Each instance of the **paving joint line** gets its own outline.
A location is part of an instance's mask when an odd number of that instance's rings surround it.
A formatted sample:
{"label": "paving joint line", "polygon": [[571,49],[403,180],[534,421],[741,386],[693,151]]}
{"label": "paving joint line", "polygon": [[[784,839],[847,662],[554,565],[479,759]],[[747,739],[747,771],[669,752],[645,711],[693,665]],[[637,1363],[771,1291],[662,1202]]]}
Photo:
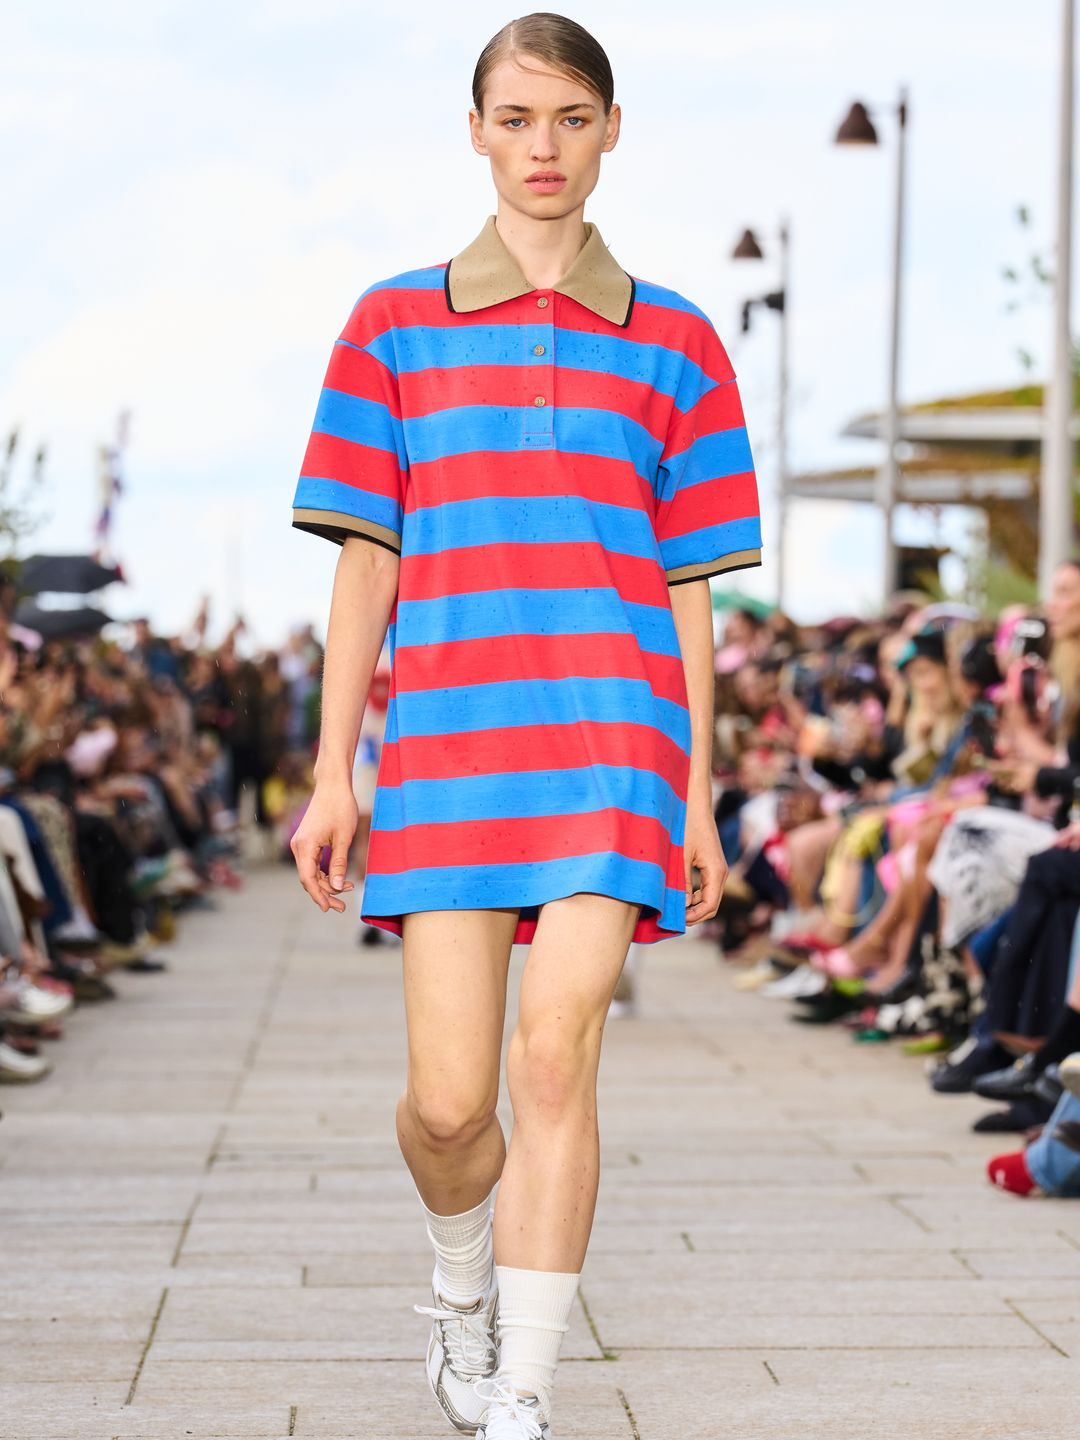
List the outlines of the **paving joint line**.
{"label": "paving joint line", "polygon": [[621,1388],[617,1388],[617,1393],[627,1418],[633,1440],[642,1440],[641,1434],[634,1414],[627,1397]]}
{"label": "paving joint line", "polygon": [[131,1405],[150,1348],[153,1342],[163,1309],[170,1290],[167,1285],[162,1291],[151,1325],[149,1333],[139,1358],[138,1364],[130,1385],[127,1397],[124,1403],[126,1407]]}
{"label": "paving joint line", "polygon": [[177,1241],[170,1263],[170,1268],[176,1268],[181,1252],[188,1236],[191,1224],[202,1197],[200,1193],[195,1196],[183,1221]]}
{"label": "paving joint line", "polygon": [[897,1210],[903,1216],[914,1224],[925,1234],[933,1234],[932,1227],[908,1207],[903,1196],[899,1194],[886,1194],[883,1198]]}
{"label": "paving joint line", "polygon": [[296,1404],[290,1405],[289,1418],[289,1422],[287,1434],[290,1436],[294,1436],[296,1427],[298,1408]]}
{"label": "paving joint line", "polygon": [[1066,1359],[1070,1358],[1068,1352],[1047,1336],[1036,1323],[1029,1318],[1012,1299],[1005,1297],[1005,1303],[1022,1322],[1026,1325],[1048,1346],[1059,1355]]}
{"label": "paving joint line", "polygon": [[226,1124],[222,1123],[218,1128],[204,1164],[204,1173],[208,1173],[221,1157],[221,1150],[227,1130]]}
{"label": "paving joint line", "polygon": [[779,1387],[781,1383],[779,1378],[767,1359],[763,1359],[762,1362],[764,1368],[775,1386]]}
{"label": "paving joint line", "polygon": [[578,1292],[578,1297],[589,1328],[595,1342],[601,1353],[597,1358],[607,1361],[612,1361],[618,1358],[617,1354],[606,1347],[601,1338],[595,1321],[590,1310],[584,1294],[579,1283]]}
{"label": "paving joint line", "polygon": [[971,1264],[966,1255],[961,1249],[957,1248],[949,1251],[950,1255],[973,1277],[980,1280],[984,1278],[974,1265]]}

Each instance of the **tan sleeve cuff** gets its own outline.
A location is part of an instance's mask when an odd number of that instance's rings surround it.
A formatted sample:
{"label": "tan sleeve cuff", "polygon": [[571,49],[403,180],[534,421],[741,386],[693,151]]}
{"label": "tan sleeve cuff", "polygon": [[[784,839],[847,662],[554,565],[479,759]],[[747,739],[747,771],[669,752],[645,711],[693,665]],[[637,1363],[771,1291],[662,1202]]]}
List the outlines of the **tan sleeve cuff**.
{"label": "tan sleeve cuff", "polygon": [[692,565],[681,566],[665,572],[669,586],[726,572],[758,567],[762,564],[762,553],[760,549],[735,552],[711,561]]}
{"label": "tan sleeve cuff", "polygon": [[401,550],[401,536],[391,529],[342,512],[300,507],[294,507],[292,513],[292,527],[321,536],[342,546],[349,535],[358,535],[384,546],[400,556]]}

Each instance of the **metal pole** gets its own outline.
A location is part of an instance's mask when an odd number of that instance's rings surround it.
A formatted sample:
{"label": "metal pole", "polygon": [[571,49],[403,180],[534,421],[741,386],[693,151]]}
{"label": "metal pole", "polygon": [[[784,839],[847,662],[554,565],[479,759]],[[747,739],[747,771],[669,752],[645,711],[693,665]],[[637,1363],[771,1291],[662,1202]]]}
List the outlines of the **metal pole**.
{"label": "metal pole", "polygon": [[1039,534],[1039,582],[1041,594],[1047,595],[1054,569],[1072,553],[1075,527],[1073,492],[1074,478],[1074,444],[1070,433],[1074,399],[1070,322],[1073,123],[1074,0],[1062,0],[1062,21],[1058,150],[1056,259],[1054,284],[1052,369],[1045,398]]}
{"label": "metal pole", "polygon": [[785,218],[780,225],[780,292],[782,299],[780,314],[778,410],[777,415],[777,469],[778,503],[777,548],[778,563],[777,586],[777,606],[784,611],[786,570],[785,551],[789,501],[788,447],[787,422],[789,379],[788,360],[789,266],[790,229],[789,223]]}
{"label": "metal pole", "polygon": [[899,436],[899,371],[906,153],[908,107],[907,90],[901,89],[898,106],[898,133],[892,281],[888,391],[885,432],[886,452],[879,475],[878,501],[882,514],[884,537],[882,560],[882,580],[883,602],[886,606],[898,584],[897,554],[893,532],[893,519],[898,489],[897,451]]}

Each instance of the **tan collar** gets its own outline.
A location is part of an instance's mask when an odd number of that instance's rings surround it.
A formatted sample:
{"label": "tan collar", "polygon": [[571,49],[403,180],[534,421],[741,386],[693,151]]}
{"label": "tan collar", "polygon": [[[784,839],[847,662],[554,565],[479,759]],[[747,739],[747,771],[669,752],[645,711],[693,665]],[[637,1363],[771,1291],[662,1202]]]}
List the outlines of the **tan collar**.
{"label": "tan collar", "polygon": [[[529,283],[495,227],[496,216],[490,215],[478,236],[446,266],[445,287],[448,308],[455,313],[468,313],[530,293],[537,288]],[[585,221],[586,240],[563,279],[552,288],[585,306],[610,322],[624,328],[629,322],[634,300],[634,281],[616,262],[594,224]]]}

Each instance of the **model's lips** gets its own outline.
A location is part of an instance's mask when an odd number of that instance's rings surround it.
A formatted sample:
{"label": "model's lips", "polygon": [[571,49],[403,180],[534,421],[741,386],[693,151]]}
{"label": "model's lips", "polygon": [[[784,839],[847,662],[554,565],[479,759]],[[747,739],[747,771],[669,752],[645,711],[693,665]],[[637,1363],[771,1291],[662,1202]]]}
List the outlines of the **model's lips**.
{"label": "model's lips", "polygon": [[566,177],[557,172],[536,172],[525,179],[525,184],[536,191],[544,192],[549,191],[555,191],[562,188],[567,182]]}

